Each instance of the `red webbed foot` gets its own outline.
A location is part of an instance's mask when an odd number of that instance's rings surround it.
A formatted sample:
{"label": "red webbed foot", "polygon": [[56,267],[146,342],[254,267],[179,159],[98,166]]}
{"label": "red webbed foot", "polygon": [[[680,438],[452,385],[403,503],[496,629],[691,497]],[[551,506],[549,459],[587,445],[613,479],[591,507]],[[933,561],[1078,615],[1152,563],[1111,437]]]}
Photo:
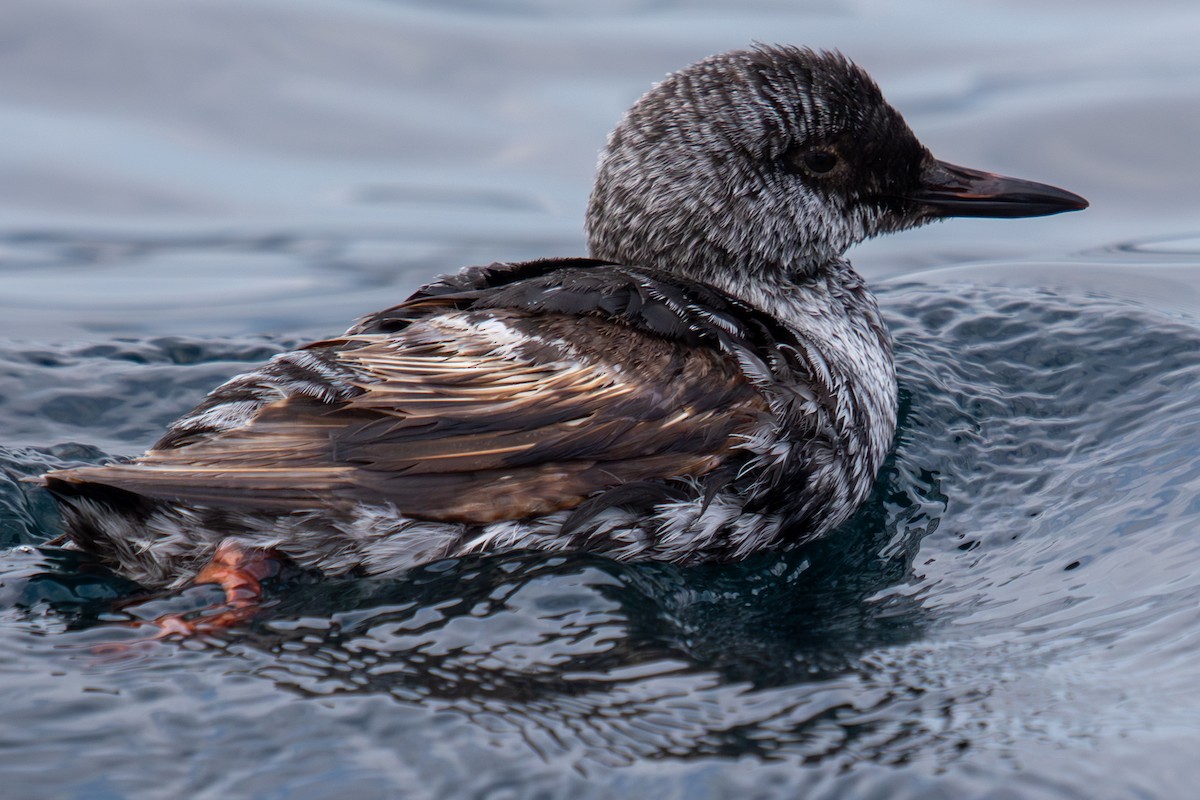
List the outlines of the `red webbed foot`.
{"label": "red webbed foot", "polygon": [[218,546],[211,560],[193,579],[192,585],[218,584],[225,590],[225,603],[185,615],[175,614],[160,617],[153,622],[160,630],[154,638],[180,637],[184,638],[203,633],[218,632],[235,626],[250,619],[259,611],[262,594],[262,581],[279,573],[281,562],[275,551],[249,548],[227,539]]}

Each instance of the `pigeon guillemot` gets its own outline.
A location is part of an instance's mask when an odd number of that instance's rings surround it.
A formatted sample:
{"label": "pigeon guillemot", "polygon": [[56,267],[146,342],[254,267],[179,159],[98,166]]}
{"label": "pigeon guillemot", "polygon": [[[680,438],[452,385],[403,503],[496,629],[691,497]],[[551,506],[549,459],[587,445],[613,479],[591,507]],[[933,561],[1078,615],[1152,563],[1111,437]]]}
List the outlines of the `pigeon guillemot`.
{"label": "pigeon guillemot", "polygon": [[211,559],[235,566],[245,552],[271,553],[328,574],[391,575],[432,559],[513,549],[597,551],[617,559],[722,560],[823,536],[847,519],[867,496],[895,433],[897,393],[891,342],[875,300],[842,253],[862,239],[950,216],[1027,217],[1085,208],[1082,197],[1048,186],[957,167],[933,159],[866,73],[838,54],[784,46],[761,46],[711,57],[667,77],[638,101],[611,134],[601,157],[586,222],[591,257],[473,267],[431,283],[399,305],[366,317],[342,335],[289,352],[220,386],[134,461],[51,472],[41,479],[61,503],[70,540],[148,587],[180,586],[204,574]]}

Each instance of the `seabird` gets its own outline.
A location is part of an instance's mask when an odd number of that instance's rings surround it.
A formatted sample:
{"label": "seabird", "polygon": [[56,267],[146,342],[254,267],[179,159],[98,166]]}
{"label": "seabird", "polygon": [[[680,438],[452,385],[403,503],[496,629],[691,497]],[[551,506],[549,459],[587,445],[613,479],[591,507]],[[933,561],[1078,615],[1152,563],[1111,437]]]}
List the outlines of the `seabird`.
{"label": "seabird", "polygon": [[890,336],[873,295],[842,254],[857,241],[952,216],[1030,217],[1086,208],[1084,198],[1053,187],[950,165],[932,157],[865,72],[839,54],[789,46],[762,46],[712,56],[666,77],[639,100],[610,133],[585,218],[590,256],[472,267],[428,284],[400,304],[367,316],[341,335],[288,352],[221,385],[170,427],[151,449],[133,461],[49,472],[40,479],[61,504],[69,541],[147,587],[169,588],[210,580],[253,595],[268,556],[327,574],[394,575],[433,559],[515,549],[600,552],[614,558],[691,562],[725,560],[825,536],[848,519],[867,496],[894,437],[897,389]]}

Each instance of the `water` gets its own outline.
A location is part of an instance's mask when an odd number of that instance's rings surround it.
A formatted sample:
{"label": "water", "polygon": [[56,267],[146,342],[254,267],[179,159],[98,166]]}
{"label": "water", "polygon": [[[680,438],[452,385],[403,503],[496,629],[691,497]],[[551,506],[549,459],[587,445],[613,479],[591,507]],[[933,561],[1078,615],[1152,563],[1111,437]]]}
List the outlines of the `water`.
{"label": "water", "polygon": [[[605,2],[577,12],[541,2],[110,2],[9,0],[0,50],[0,715],[0,775],[12,797],[79,797],[1182,797],[1200,780],[1193,752],[1200,720],[1200,545],[1193,534],[1200,519],[1200,201],[1195,191],[1200,14],[1192,4],[995,3],[967,10],[954,3],[794,2]],[[80,557],[38,547],[58,530],[52,503],[18,478],[51,467],[137,453],[217,382],[291,344],[340,330],[357,315],[397,300],[429,276],[469,263],[583,252],[580,225],[596,149],[623,108],[664,71],[755,39],[840,47],[871,70],[926,144],[950,161],[1057,183],[1091,199],[1088,212],[1038,221],[958,221],[870,243],[851,255],[876,285],[897,344],[903,410],[897,445],[872,499],[850,525],[815,547],[724,566],[619,565],[593,556],[511,556],[435,564],[397,581],[294,582],[277,588],[268,611],[245,629],[186,643],[143,643],[121,621],[200,606],[214,598],[210,587],[122,610],[136,588]]]}

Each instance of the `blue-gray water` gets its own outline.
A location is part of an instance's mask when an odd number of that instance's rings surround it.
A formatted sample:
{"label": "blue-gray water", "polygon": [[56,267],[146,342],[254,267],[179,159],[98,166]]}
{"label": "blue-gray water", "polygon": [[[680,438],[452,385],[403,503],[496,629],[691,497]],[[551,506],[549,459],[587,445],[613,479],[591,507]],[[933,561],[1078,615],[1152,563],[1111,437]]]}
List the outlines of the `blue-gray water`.
{"label": "blue-gray water", "polygon": [[[385,0],[6,0],[0,12],[0,722],[0,784],[10,797],[391,797],[1170,798],[1191,796],[1200,775],[1200,266],[1200,12],[1193,2],[988,2],[621,0],[588,3]],[[80,558],[38,546],[58,530],[52,503],[18,477],[63,464],[138,453],[217,382],[289,344],[342,330],[355,316],[396,301],[429,276],[475,262],[583,253],[580,225],[596,151],[624,107],[667,70],[756,39],[838,47],[870,69],[922,139],[945,160],[1063,185],[1093,201],[1086,213],[1026,221],[958,221],[865,244],[851,255],[876,286],[897,341],[903,408],[898,442],[873,499],[853,523],[819,546],[715,568],[621,565],[591,556],[514,556],[437,564],[398,581],[327,581],[282,587],[255,623],[213,639],[135,644],[118,606],[135,588]],[[144,617],[211,601],[203,587],[135,611]],[[111,642],[130,642],[124,654],[97,652]]]}

